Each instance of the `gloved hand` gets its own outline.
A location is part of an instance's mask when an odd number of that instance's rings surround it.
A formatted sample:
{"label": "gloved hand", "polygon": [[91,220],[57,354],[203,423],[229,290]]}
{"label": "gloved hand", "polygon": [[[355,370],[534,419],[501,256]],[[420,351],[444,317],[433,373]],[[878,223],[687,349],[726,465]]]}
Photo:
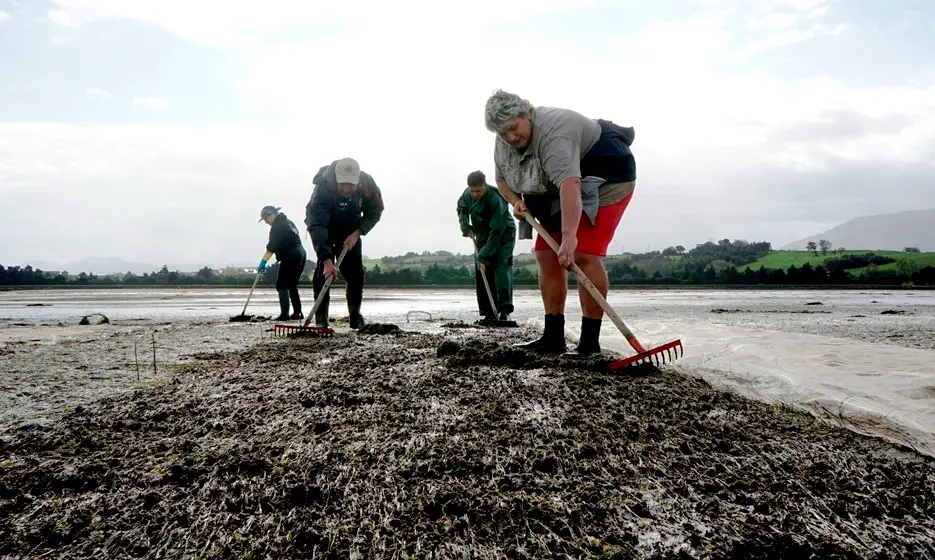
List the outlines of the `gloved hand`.
{"label": "gloved hand", "polygon": [[262,258],[258,266],[257,271],[258,273],[262,273],[267,267],[267,260]]}

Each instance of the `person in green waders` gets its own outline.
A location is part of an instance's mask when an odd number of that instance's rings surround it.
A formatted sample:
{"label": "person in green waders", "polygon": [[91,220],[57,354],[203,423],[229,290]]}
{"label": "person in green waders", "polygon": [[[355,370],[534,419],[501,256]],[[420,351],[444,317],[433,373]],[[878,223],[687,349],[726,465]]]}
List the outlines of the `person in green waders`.
{"label": "person in green waders", "polygon": [[[510,315],[514,310],[512,295],[512,277],[513,255],[516,238],[516,225],[510,213],[510,207],[494,186],[487,184],[485,174],[480,171],[473,171],[467,176],[468,187],[458,200],[457,209],[462,236],[471,238],[477,247],[477,256],[475,260],[475,288],[480,314],[486,319],[510,320]],[[497,308],[492,309],[480,274],[484,274],[488,280]]]}

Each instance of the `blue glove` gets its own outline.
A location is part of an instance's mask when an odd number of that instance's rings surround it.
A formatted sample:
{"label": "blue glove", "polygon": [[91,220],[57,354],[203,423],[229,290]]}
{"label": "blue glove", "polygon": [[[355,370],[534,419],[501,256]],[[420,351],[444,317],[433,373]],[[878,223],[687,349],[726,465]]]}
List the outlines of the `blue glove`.
{"label": "blue glove", "polygon": [[262,273],[267,267],[267,260],[262,258],[257,269],[257,273]]}

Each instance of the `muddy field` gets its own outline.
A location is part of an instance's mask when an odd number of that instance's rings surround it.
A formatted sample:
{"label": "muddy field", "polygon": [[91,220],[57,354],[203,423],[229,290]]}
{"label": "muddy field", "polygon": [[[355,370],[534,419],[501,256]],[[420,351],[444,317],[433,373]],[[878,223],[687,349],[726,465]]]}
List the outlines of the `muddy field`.
{"label": "muddy field", "polygon": [[98,401],[45,425],[25,424],[0,436],[0,558],[234,557],[239,558],[551,558],[555,557],[694,558],[935,558],[935,472],[933,460],[818,423],[808,416],[715,391],[701,381],[647,368],[613,376],[599,373],[596,362],[579,367],[524,355],[497,342],[518,330],[449,329],[443,334],[396,333],[322,339],[264,341],[246,350],[206,353],[129,393]]}
{"label": "muddy field", "polygon": [[6,326],[0,329],[0,435],[12,426],[34,422],[47,422],[50,415],[76,405],[91,403],[101,398],[132,389],[137,385],[166,375],[178,364],[184,364],[202,355],[246,347],[269,336],[261,326],[217,321],[137,324],[126,322],[86,326],[75,325],[36,325]]}

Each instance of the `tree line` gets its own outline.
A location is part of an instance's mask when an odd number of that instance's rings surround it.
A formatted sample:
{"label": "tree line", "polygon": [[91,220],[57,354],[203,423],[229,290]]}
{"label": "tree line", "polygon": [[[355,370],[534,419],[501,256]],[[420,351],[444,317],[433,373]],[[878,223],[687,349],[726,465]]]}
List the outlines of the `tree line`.
{"label": "tree line", "polygon": [[[847,285],[851,284],[902,285],[935,285],[935,266],[919,267],[915,261],[905,258],[897,259],[871,252],[845,255],[839,248],[819,266],[808,264],[773,269],[742,267],[772,252],[771,243],[724,239],[698,245],[690,251],[681,246],[608,259],[608,275],[612,285]],[[0,286],[250,286],[255,276],[248,271],[222,276],[207,266],[194,273],[171,271],[165,266],[153,273],[100,276],[83,272],[77,276],[51,275],[31,267],[0,267]],[[376,286],[474,286],[474,269],[471,257],[444,252],[426,253],[419,255],[413,253],[399,257],[386,257],[366,270],[366,284]],[[536,286],[538,280],[534,268],[515,265],[513,279],[516,286]],[[261,284],[273,285],[278,271],[278,263],[274,263],[263,274]],[[315,264],[309,260],[301,284],[310,287]],[[426,267],[406,266],[407,261],[429,258],[437,260]],[[830,250],[830,243],[816,244],[815,250]],[[856,268],[862,270],[858,276],[847,272]],[[570,282],[574,284],[574,276],[569,274]]]}

